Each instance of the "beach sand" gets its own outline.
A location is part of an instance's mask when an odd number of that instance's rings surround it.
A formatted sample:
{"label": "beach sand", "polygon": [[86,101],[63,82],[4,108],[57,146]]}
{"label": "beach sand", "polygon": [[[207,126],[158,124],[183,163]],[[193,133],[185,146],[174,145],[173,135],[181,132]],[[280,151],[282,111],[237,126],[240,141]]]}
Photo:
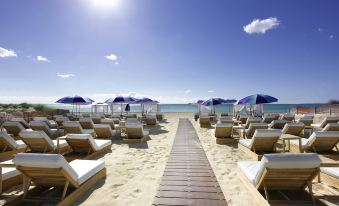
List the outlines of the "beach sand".
{"label": "beach sand", "polygon": [[[231,145],[217,145],[214,138],[211,135],[210,129],[200,128],[199,123],[193,120],[193,113],[165,113],[166,121],[159,124],[158,127],[150,129],[150,138],[146,143],[129,145],[123,144],[121,140],[114,140],[112,148],[112,152],[99,159],[105,160],[107,171],[107,178],[99,182],[89,191],[78,200],[74,205],[111,205],[122,206],[151,205],[156,194],[173,142],[178,124],[180,118],[189,118],[192,122],[196,130],[208,158],[227,201],[230,206],[245,206],[249,205],[254,206],[258,205],[254,201],[254,197],[237,176],[237,161],[246,160],[251,160],[246,154],[237,148],[237,144]],[[333,190],[330,194],[325,187],[317,183],[314,187],[316,192],[320,194],[329,194],[333,195]]]}

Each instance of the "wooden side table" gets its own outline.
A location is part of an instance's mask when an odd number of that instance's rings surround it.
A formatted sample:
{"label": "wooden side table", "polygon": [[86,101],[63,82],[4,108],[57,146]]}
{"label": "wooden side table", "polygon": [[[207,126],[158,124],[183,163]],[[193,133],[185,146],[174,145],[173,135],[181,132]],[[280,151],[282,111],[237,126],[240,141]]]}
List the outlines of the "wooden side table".
{"label": "wooden side table", "polygon": [[299,142],[299,151],[302,152],[302,144],[301,137],[293,135],[285,134],[281,136],[280,139],[282,140],[283,144],[283,151],[285,154],[286,140],[288,143],[288,151],[290,151],[290,140],[298,140]]}

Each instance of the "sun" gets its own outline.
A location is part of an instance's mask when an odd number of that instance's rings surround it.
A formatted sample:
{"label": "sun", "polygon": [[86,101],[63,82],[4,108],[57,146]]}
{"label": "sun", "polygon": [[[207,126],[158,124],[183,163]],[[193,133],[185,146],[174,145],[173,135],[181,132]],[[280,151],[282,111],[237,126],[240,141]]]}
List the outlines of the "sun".
{"label": "sun", "polygon": [[92,0],[93,6],[96,8],[106,10],[106,9],[109,10],[116,9],[120,1],[121,0]]}

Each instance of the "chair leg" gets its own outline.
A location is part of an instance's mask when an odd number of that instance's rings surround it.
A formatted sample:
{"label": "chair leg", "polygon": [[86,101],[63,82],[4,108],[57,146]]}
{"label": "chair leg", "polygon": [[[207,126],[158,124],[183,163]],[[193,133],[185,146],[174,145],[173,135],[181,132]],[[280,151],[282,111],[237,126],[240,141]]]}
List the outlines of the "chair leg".
{"label": "chair leg", "polygon": [[65,198],[69,184],[69,181],[66,181],[63,191],[61,199],[62,200]]}
{"label": "chair leg", "polygon": [[266,200],[269,201],[269,196],[266,184],[264,184],[264,189]]}
{"label": "chair leg", "polygon": [[312,187],[312,183],[310,180],[307,185],[308,189],[312,199],[313,205],[316,205],[316,203],[313,193]]}
{"label": "chair leg", "polygon": [[23,199],[25,199],[27,195],[31,182],[31,178],[30,178],[23,174],[23,182],[24,192]]}

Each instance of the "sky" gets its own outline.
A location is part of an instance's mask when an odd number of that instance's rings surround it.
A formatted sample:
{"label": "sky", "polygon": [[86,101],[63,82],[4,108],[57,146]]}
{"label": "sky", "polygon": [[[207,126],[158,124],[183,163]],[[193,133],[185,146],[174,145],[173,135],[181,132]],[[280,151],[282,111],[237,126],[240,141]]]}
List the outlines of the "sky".
{"label": "sky", "polygon": [[118,95],[146,96],[156,99],[162,103],[183,103],[194,102],[198,99],[217,97],[238,99],[255,93],[271,95],[279,99],[279,103],[320,103],[327,102],[331,99],[339,99],[339,0],[285,0],[281,1],[261,0],[94,0],[0,0],[0,103],[53,103],[59,98],[70,95],[80,95],[89,97],[99,102]]}

